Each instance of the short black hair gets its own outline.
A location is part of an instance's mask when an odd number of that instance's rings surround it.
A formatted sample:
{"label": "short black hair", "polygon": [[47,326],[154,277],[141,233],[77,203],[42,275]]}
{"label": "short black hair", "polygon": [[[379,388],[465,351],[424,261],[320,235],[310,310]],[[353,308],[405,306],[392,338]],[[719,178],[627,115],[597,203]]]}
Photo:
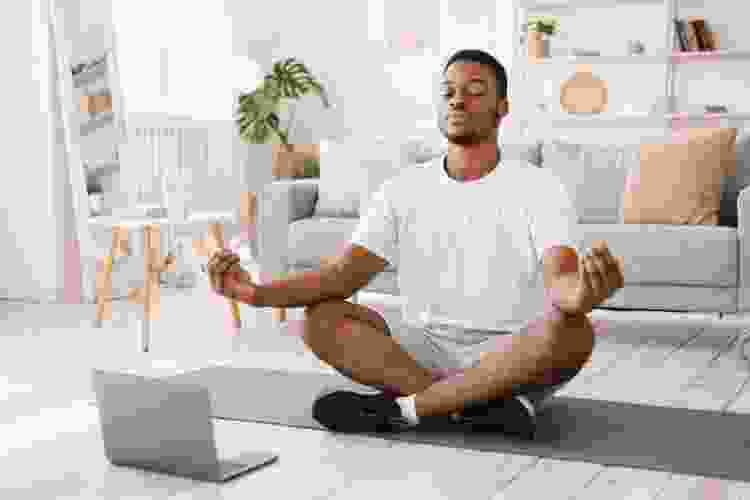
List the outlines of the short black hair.
{"label": "short black hair", "polygon": [[508,84],[506,71],[502,64],[492,55],[484,51],[476,49],[464,49],[457,52],[450,57],[444,67],[443,72],[444,76],[449,66],[455,62],[473,62],[491,66],[496,78],[496,86],[498,98],[506,98]]}

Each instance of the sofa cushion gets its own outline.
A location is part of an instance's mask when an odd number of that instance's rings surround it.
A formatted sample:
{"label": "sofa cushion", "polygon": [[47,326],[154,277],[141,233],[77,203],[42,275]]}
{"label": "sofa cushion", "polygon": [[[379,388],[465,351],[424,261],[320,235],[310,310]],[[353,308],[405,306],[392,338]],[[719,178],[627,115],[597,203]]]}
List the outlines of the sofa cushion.
{"label": "sofa cushion", "polygon": [[410,136],[401,144],[404,162],[409,165],[426,163],[447,153],[448,146],[446,141],[442,139],[439,133],[432,132],[430,133],[424,133]]}
{"label": "sofa cushion", "polygon": [[356,148],[351,146],[347,141],[335,141],[323,140],[320,144],[320,177],[318,183],[318,197],[314,211],[314,215],[332,217],[354,217],[358,215],[361,187],[364,181],[363,174],[359,161],[360,157]]}
{"label": "sofa cushion", "polygon": [[543,144],[542,149],[543,167],[553,172],[569,192],[581,223],[618,223],[620,216],[620,205],[627,175],[624,165],[625,146],[608,145],[604,146],[572,143],[564,140],[551,140]]}
{"label": "sofa cushion", "polygon": [[[314,216],[292,222],[289,226],[288,247],[288,265],[319,268],[321,258],[337,255],[341,252],[354,231],[358,222],[358,218],[342,218],[318,216]],[[389,264],[386,270],[396,271],[395,267]]]}
{"label": "sofa cushion", "polygon": [[613,254],[623,257],[625,284],[670,284],[720,287],[736,287],[738,278],[738,238],[736,229],[726,227],[701,225],[617,224],[578,224],[578,231],[582,248],[590,248],[596,240],[605,240]]}
{"label": "sofa cushion", "polygon": [[718,225],[723,177],[730,171],[729,160],[735,158],[735,142],[738,129],[698,128],[686,132],[686,141],[679,140],[671,142],[642,144],[640,148],[641,158],[639,172],[629,172],[623,197],[623,223],[628,224],[681,224]]}
{"label": "sofa cushion", "polygon": [[358,217],[363,198],[368,198],[380,185],[386,179],[396,174],[401,166],[406,165],[406,156],[408,151],[403,142],[350,137],[341,141],[327,140],[321,141],[321,169],[319,182],[318,199],[314,213],[323,217]]}
{"label": "sofa cushion", "polygon": [[509,139],[503,138],[498,144],[501,150],[501,157],[504,159],[522,160],[524,164],[529,163],[537,167],[541,167],[543,162],[542,150],[543,144],[543,140],[529,140]]}

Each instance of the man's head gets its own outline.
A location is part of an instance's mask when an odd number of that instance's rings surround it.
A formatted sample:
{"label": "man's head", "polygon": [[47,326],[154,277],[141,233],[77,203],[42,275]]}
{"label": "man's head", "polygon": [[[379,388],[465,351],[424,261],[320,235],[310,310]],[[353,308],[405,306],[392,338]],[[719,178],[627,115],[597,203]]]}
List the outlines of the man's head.
{"label": "man's head", "polygon": [[443,71],[443,77],[439,85],[438,114],[438,123],[442,134],[453,144],[468,145],[491,142],[496,144],[499,125],[508,112],[507,91],[507,77],[505,69],[492,55],[480,50],[461,50],[453,55],[447,62]]}

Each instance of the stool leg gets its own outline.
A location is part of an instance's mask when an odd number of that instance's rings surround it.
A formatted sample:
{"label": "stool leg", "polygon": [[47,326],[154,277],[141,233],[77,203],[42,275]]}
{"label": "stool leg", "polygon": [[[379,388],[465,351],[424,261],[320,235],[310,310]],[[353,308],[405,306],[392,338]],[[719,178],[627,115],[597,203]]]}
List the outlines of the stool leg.
{"label": "stool leg", "polygon": [[273,308],[273,318],[276,323],[282,323],[286,321],[287,317],[286,312],[287,314],[287,312],[286,308]]}
{"label": "stool leg", "polygon": [[105,256],[103,269],[97,271],[96,282],[96,318],[94,324],[95,328],[101,328],[103,324],[103,319],[111,319],[112,283],[112,256]]}
{"label": "stool leg", "polygon": [[113,290],[112,283],[113,261],[115,255],[118,255],[122,237],[121,233],[121,228],[117,226],[112,226],[112,241],[110,255],[104,258],[104,267],[101,271],[97,270],[96,277],[96,318],[94,324],[96,328],[102,327],[104,319],[111,319],[112,309]]}
{"label": "stool leg", "polygon": [[[216,246],[220,249],[226,248],[225,247],[223,225],[224,224],[217,222],[209,224],[209,232],[214,241]],[[240,330],[242,328],[241,315],[238,302],[228,299],[228,303],[229,303],[233,321],[233,325],[236,330]]]}
{"label": "stool leg", "polygon": [[140,344],[142,352],[149,352],[150,344],[152,305],[152,294],[153,290],[151,285],[152,277],[151,267],[152,263],[152,243],[151,239],[152,235],[151,226],[146,226],[143,228],[144,234],[144,288],[143,293],[144,303],[143,318],[141,323]]}

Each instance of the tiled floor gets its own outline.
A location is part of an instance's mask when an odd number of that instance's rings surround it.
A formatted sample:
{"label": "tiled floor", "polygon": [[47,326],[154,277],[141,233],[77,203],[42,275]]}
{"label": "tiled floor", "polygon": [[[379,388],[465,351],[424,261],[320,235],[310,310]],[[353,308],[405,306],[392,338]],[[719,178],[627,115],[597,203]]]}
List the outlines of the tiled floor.
{"label": "tiled floor", "polygon": [[[95,408],[88,403],[93,398],[89,378],[91,368],[137,369],[140,373],[167,374],[219,363],[307,370],[325,370],[293,333],[272,328],[269,311],[243,307],[243,318],[262,327],[246,329],[239,340],[228,335],[226,304],[202,285],[188,292],[164,291],[161,318],[154,328],[151,353],[139,353],[134,306],[116,302],[113,320],[100,331],[91,327],[94,306],[0,303],[0,318],[4,318],[0,342],[0,389],[3,395],[0,414],[0,499],[119,498],[219,499],[278,498],[362,499],[407,498],[506,499],[554,498],[597,499],[750,499],[750,484],[627,468],[394,442],[359,436],[336,435],[326,432],[240,422],[214,421],[220,455],[228,457],[250,449],[273,449],[281,455],[279,463],[230,482],[217,485],[111,466],[104,457]],[[733,348],[738,329],[700,328],[685,322],[664,322],[646,329],[628,321],[638,313],[618,313],[617,325],[600,338],[590,364],[561,394],[697,408],[723,409],[750,414],[750,396],[746,390],[749,368],[737,360]],[[302,310],[290,310],[291,329]],[[252,397],[253,387],[247,387],[247,397]]]}

